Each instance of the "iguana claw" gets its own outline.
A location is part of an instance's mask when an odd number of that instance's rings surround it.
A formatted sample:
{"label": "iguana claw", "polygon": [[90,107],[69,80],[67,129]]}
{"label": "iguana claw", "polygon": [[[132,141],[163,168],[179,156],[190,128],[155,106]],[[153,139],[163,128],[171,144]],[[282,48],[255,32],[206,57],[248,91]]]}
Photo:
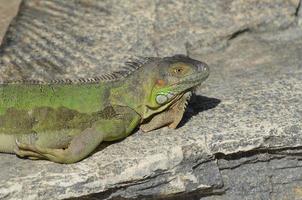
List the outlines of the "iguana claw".
{"label": "iguana claw", "polygon": [[29,157],[27,158],[35,160],[38,159],[46,159],[46,157],[45,157],[40,154],[35,152],[36,151],[29,150],[29,148],[25,148],[29,146],[28,145],[20,143],[18,140],[18,139],[15,140],[16,146],[14,150],[14,153],[20,157]]}

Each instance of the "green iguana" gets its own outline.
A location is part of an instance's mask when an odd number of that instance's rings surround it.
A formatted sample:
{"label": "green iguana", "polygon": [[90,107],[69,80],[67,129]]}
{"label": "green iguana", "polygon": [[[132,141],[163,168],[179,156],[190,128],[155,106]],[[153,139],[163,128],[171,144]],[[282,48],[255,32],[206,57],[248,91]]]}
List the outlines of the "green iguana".
{"label": "green iguana", "polygon": [[60,163],[73,163],[83,159],[93,152],[102,141],[113,141],[127,137],[138,125],[144,131],[148,131],[165,126],[176,128],[182,117],[188,99],[192,90],[203,82],[209,76],[209,69],[206,64],[183,55],[176,55],[171,57],[157,58],[143,58],[127,63],[128,69],[120,72],[116,72],[91,79],[67,80],[46,82],[27,80],[8,82],[1,82],[0,87],[0,152],[13,153],[21,157],[27,157],[31,159],[46,159]]}

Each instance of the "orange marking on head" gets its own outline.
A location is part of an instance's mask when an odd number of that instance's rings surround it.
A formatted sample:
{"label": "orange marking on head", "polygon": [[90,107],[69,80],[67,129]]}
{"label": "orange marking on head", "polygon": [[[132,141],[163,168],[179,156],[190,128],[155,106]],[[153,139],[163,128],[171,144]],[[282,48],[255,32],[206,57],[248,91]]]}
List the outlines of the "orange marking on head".
{"label": "orange marking on head", "polygon": [[157,85],[160,86],[164,86],[166,84],[164,80],[160,79],[159,78],[156,82]]}

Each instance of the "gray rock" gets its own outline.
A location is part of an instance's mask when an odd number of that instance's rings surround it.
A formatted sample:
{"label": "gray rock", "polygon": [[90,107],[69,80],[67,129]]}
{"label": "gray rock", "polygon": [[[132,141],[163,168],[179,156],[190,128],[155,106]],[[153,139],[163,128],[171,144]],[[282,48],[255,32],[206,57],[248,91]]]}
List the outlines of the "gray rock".
{"label": "gray rock", "polygon": [[296,10],[295,16],[296,15],[298,19],[298,25],[300,25],[301,27],[302,23],[302,16],[301,5],[301,1],[300,1]]}
{"label": "gray rock", "polygon": [[36,78],[43,79],[73,77],[84,77],[119,68],[127,57],[135,55],[170,55],[176,53],[188,53],[194,58],[206,61],[211,67],[211,75],[208,81],[196,91],[182,123],[178,129],[172,130],[165,128],[148,133],[137,132],[124,140],[119,142],[102,145],[99,151],[79,163],[68,165],[62,165],[44,161],[34,161],[18,159],[13,155],[0,155],[0,199],[81,199],[210,199],[302,199],[302,172],[301,168],[302,138],[302,89],[302,29],[299,25],[300,19],[299,1],[245,1],[241,0],[215,1],[140,1],[140,3],[129,1],[42,1],[28,1],[23,2],[18,16],[11,26],[1,48],[0,69],[2,79],[25,78]]}
{"label": "gray rock", "polygon": [[134,1],[122,0],[89,1],[75,0],[64,2],[58,0],[46,1],[24,0],[21,6],[19,14],[8,31],[0,61],[1,71],[0,79],[31,78],[43,79],[85,77],[95,75],[110,70],[119,68],[126,59],[134,55],[152,56],[157,55],[161,56],[182,53],[188,53],[192,50],[198,50],[202,52],[210,52],[226,46],[229,39],[244,31],[272,31],[286,28],[296,23],[296,15],[299,0],[279,0],[275,1],[267,0],[255,2],[241,0],[211,1],[201,0],[183,1],[142,1],[138,3]]}
{"label": "gray rock", "polygon": [[20,5],[21,0],[12,0],[4,3],[2,1],[0,4],[0,44],[1,44],[3,36],[4,36],[8,26],[9,26],[9,24],[13,18],[14,17],[15,17],[18,11],[19,3]]}

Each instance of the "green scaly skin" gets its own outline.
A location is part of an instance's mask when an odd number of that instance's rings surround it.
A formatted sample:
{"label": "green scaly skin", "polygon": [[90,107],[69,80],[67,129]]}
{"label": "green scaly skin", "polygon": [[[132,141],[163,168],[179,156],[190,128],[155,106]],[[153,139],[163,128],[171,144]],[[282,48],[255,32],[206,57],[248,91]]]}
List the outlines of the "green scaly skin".
{"label": "green scaly skin", "polygon": [[72,163],[80,161],[93,152],[102,141],[113,141],[127,137],[138,125],[144,131],[149,131],[164,126],[175,128],[180,121],[192,89],[201,84],[209,76],[209,70],[206,64],[182,55],[177,55],[172,57],[158,58],[145,58],[127,64],[135,67],[135,71],[125,77],[116,78],[109,76],[110,81],[104,81],[105,76],[96,80],[74,81],[67,80],[59,82],[46,83],[34,81],[19,81],[0,84],[0,152],[9,153],[14,153],[21,157],[27,157],[31,159],[45,159],[60,163]]}

